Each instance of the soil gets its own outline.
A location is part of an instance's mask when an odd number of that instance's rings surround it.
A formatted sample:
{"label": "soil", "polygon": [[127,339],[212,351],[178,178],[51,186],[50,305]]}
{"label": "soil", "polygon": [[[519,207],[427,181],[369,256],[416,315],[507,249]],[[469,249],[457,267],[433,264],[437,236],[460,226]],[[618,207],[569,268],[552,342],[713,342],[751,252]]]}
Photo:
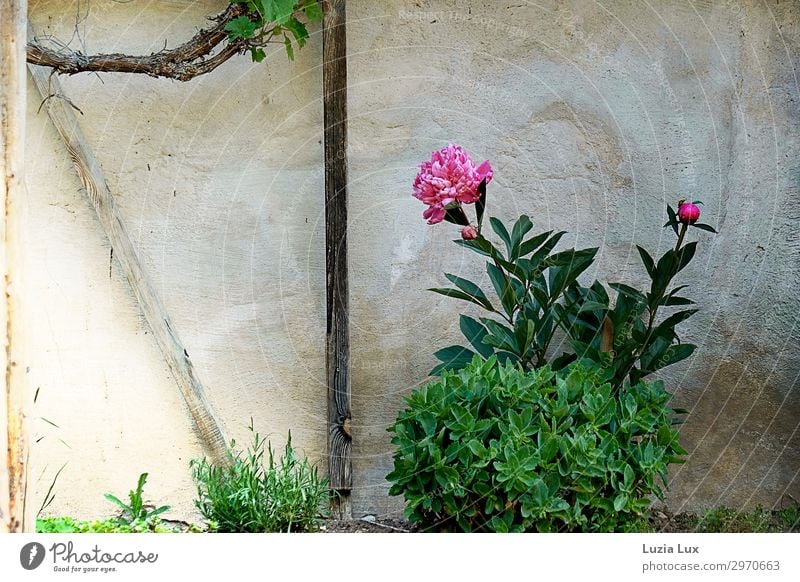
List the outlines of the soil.
{"label": "soil", "polygon": [[[655,509],[649,520],[650,531],[656,533],[677,533],[722,532],[730,533],[799,531],[800,523],[788,526],[776,512],[765,512],[758,514],[762,517],[756,522],[746,517],[751,514],[731,515],[715,522],[704,522],[697,514],[685,512],[674,514],[665,509]],[[413,533],[419,531],[419,527],[402,519],[367,516],[361,519],[347,520],[327,520],[320,530],[325,533]]]}

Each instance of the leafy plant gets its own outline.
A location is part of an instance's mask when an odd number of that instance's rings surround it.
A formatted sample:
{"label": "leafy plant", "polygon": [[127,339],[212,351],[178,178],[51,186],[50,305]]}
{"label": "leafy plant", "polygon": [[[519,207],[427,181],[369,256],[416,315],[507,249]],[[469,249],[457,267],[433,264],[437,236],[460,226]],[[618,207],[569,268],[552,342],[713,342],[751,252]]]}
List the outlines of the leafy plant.
{"label": "leafy plant", "polygon": [[149,473],[142,473],[139,477],[136,489],[129,491],[128,495],[130,502],[128,505],[112,494],[107,493],[103,496],[108,500],[122,508],[123,513],[118,520],[121,525],[130,525],[136,522],[146,522],[170,509],[170,506],[166,505],[150,510],[145,506],[143,498],[143,489]]}
{"label": "leafy plant", "polygon": [[548,365],[526,371],[508,359],[503,365],[494,354],[484,361],[479,355],[459,371],[443,370],[440,378],[412,392],[390,430],[396,448],[393,471],[388,475],[391,495],[404,495],[406,518],[429,528],[468,531],[524,532],[529,531],[640,531],[645,525],[651,494],[662,499],[669,464],[684,461],[674,424],[675,412],[667,406],[671,397],[660,382],[624,386],[614,394],[609,371],[590,361],[578,361],[557,372]]}
{"label": "leafy plant", "polygon": [[[177,527],[166,524],[158,519],[142,520],[136,520],[131,523],[120,523],[118,519],[110,519],[91,521],[79,520],[69,517],[50,517],[37,519],[36,528],[36,533],[178,533],[184,530]],[[197,526],[190,525],[186,531],[194,533],[201,531]]]}
{"label": "leafy plant", "polygon": [[[548,363],[550,356],[548,349],[557,329],[565,330],[573,349],[552,359],[550,363],[556,371],[578,359],[590,359],[612,370],[611,382],[615,392],[628,380],[632,384],[660,369],[689,357],[697,346],[681,342],[674,328],[698,310],[692,309],[678,311],[661,320],[657,317],[661,308],[690,305],[694,302],[678,294],[687,286],[671,287],[672,280],[694,258],[697,242],[683,243],[689,226],[712,231],[710,225],[680,222],[675,212],[669,205],[667,227],[672,227],[678,237],[676,245],[655,262],[644,248],[637,246],[644,267],[651,279],[650,290],[643,292],[621,282],[608,285],[617,293],[613,302],[605,287],[597,281],[584,288],[577,280],[593,263],[598,248],[554,250],[565,232],[545,232],[528,237],[534,225],[528,216],[522,214],[510,230],[498,218],[489,218],[489,224],[504,246],[496,245],[481,234],[486,197],[486,180],[479,185],[476,237],[453,241],[487,258],[486,269],[496,300],[474,282],[449,273],[444,274],[454,287],[430,289],[437,293],[472,303],[492,315],[477,319],[461,314],[460,328],[471,347],[452,345],[434,353],[441,362],[431,371],[431,375],[464,367],[477,354],[485,358],[495,355],[501,363],[509,361],[530,369]],[[461,207],[449,211],[443,220],[469,225]]]}
{"label": "leafy plant", "polygon": [[[204,459],[191,461],[192,474],[197,484],[196,506],[205,518],[214,522],[220,532],[302,532],[316,529],[318,520],[327,510],[329,496],[327,480],[318,476],[317,469],[305,458],[300,459],[293,448],[290,433],[282,456],[276,462],[270,442],[262,439],[255,431],[251,421],[252,445],[244,452],[230,453],[230,465],[225,467],[217,466]],[[236,447],[232,441],[231,451]]]}
{"label": "leafy plant", "polygon": [[[317,0],[248,0],[244,3],[248,9],[248,13],[234,19],[225,26],[230,41],[246,40],[254,62],[261,62],[266,56],[264,47],[271,43],[279,42],[283,44],[290,60],[294,58],[294,42],[300,49],[304,46],[309,36],[306,26],[300,19],[301,14],[309,22],[321,20],[323,15]],[[241,3],[231,0],[232,5]]]}
{"label": "leafy plant", "polygon": [[[648,291],[641,291],[622,283],[610,283],[610,287],[618,293],[613,306],[603,285],[596,281],[589,287],[583,287],[577,282],[571,284],[565,294],[566,302],[560,318],[561,326],[567,331],[576,354],[602,363],[613,371],[613,384],[620,387],[627,377],[633,385],[653,372],[689,357],[696,348],[695,344],[681,343],[675,327],[696,313],[698,309],[685,309],[677,311],[662,319],[657,318],[662,308],[692,306],[693,301],[680,295],[686,285],[671,287],[674,277],[689,264],[696,252],[697,242],[683,244],[689,227],[716,232],[710,225],[693,222],[681,222],[675,210],[668,204],[667,211],[669,219],[664,226],[672,228],[678,238],[675,247],[666,251],[656,262],[642,246],[636,247],[644,267],[651,281]],[[604,332],[610,344],[604,349]],[[564,355],[565,362],[578,356]]]}
{"label": "leafy plant", "polygon": [[[460,315],[460,328],[473,350],[456,344],[438,351],[434,355],[443,362],[431,371],[435,375],[446,369],[458,369],[470,362],[476,353],[486,358],[495,354],[502,363],[508,361],[528,367],[546,364],[547,350],[563,317],[563,306],[558,303],[564,293],[591,264],[598,248],[570,249],[554,252],[555,247],[565,233],[550,231],[526,238],[533,227],[530,217],[523,215],[516,222],[510,232],[500,220],[492,217],[489,221],[492,229],[506,246],[504,251],[480,234],[474,239],[453,241],[487,258],[486,270],[499,304],[495,304],[476,283],[452,274],[444,274],[455,287],[430,289],[436,293],[471,302],[496,317],[482,317],[478,320],[465,315]],[[482,197],[485,201],[485,181],[481,186]],[[482,213],[478,211],[478,229],[481,225]]]}

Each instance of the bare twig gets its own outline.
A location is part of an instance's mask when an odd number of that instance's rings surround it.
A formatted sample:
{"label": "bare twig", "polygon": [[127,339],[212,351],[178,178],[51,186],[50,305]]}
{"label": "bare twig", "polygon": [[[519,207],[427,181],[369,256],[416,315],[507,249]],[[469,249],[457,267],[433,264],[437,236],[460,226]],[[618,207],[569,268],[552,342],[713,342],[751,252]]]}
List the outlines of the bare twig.
{"label": "bare twig", "polygon": [[[246,6],[240,2],[228,6],[222,13],[212,18],[214,25],[200,31],[187,42],[173,49],[165,49],[149,55],[136,56],[118,53],[90,55],[62,48],[58,50],[46,47],[38,43],[38,39],[32,39],[27,46],[27,63],[50,67],[59,73],[71,75],[83,72],[106,72],[139,73],[155,77],[163,77],[186,81],[212,71],[236,54],[242,53],[249,48],[249,43],[245,40],[229,42],[225,26],[237,17],[248,14]],[[214,51],[224,43],[223,47],[211,56]]]}

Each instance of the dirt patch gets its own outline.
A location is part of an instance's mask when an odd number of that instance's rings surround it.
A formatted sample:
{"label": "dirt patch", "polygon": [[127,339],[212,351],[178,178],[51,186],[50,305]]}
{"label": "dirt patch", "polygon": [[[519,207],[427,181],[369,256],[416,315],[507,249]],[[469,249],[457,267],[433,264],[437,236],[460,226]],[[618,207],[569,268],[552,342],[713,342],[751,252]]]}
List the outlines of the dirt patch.
{"label": "dirt patch", "polygon": [[[759,508],[749,512],[742,512],[727,508],[716,508],[701,515],[684,512],[675,514],[665,509],[654,509],[648,521],[647,528],[642,530],[643,533],[753,533],[776,532],[800,532],[800,509],[795,506],[777,511],[768,511]],[[418,526],[401,519],[366,516],[365,518],[350,520],[327,520],[320,529],[323,533],[414,533],[421,530]]]}

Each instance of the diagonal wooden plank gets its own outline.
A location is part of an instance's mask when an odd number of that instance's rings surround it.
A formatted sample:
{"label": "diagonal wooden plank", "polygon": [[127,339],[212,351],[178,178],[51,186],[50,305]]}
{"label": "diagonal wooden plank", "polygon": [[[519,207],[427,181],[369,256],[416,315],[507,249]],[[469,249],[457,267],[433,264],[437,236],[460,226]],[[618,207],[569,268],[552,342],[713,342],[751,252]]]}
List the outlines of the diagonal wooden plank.
{"label": "diagonal wooden plank", "polygon": [[10,532],[33,531],[30,509],[25,505],[28,452],[25,417],[31,399],[22,366],[16,366],[18,342],[12,343],[12,334],[17,330],[13,324],[13,314],[20,299],[14,289],[11,268],[19,243],[15,220],[16,206],[24,197],[22,178],[24,151],[25,106],[26,96],[24,53],[27,0],[0,0],[0,213],[0,277],[2,281],[0,326],[3,330],[1,356],[3,372],[2,388],[0,395],[0,450],[5,453],[0,465],[0,533]]}
{"label": "diagonal wooden plank", "polygon": [[323,34],[323,88],[325,189],[327,317],[326,352],[327,356],[328,432],[329,475],[331,488],[339,493],[334,509],[343,517],[351,517],[349,496],[352,485],[351,393],[349,359],[349,307],[347,233],[347,71],[346,48],[346,2],[342,0],[326,0],[323,4],[324,11]]}
{"label": "diagonal wooden plank", "polygon": [[[185,348],[173,327],[169,316],[142,266],[125,224],[119,212],[101,169],[78,124],[77,120],[64,95],[57,77],[47,68],[29,64],[29,69],[41,96],[45,101],[44,105],[51,120],[64,141],[66,148],[114,251],[113,256],[117,258],[163,355],[173,375],[209,455],[214,462],[223,465],[228,465],[227,442],[221,424],[207,400],[204,389]],[[33,31],[29,28],[29,35],[33,37]]]}

